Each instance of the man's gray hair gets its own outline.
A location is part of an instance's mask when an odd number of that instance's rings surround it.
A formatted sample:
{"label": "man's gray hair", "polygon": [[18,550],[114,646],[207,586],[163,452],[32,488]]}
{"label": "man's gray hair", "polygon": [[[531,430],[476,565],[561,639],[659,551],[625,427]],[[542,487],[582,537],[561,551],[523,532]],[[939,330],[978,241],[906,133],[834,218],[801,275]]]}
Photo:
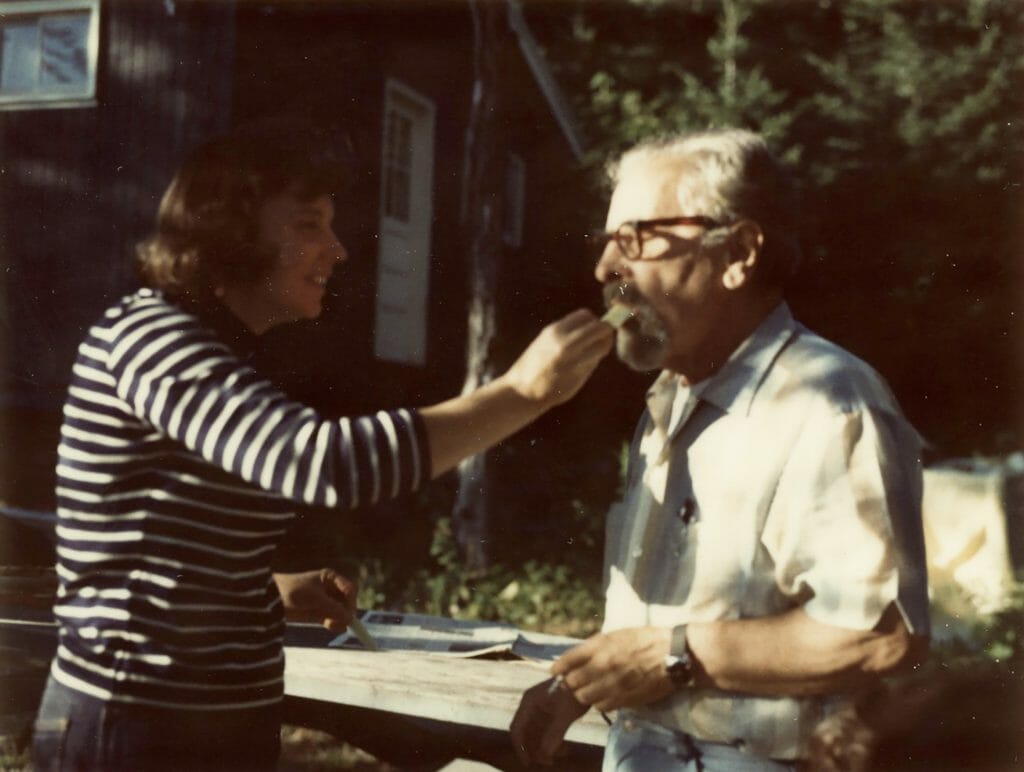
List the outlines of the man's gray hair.
{"label": "man's gray hair", "polygon": [[[740,129],[718,129],[679,135],[643,142],[625,153],[609,170],[613,183],[638,171],[667,169],[676,175],[676,197],[686,209],[679,214],[708,216],[724,225],[748,218],[758,223],[765,235],[758,280],[781,285],[795,273],[801,258],[798,235],[799,213],[795,182],[789,171],[783,167],[760,134]],[[717,235],[713,230],[707,238],[714,239]]]}

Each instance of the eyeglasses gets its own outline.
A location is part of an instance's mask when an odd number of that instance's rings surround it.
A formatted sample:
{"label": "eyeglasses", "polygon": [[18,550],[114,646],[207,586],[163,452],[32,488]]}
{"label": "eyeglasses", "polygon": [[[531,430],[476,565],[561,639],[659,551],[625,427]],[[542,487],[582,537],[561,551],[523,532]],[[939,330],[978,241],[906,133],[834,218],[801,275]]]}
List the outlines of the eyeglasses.
{"label": "eyeglasses", "polygon": [[594,249],[596,256],[602,255],[609,240],[614,240],[623,257],[628,260],[643,260],[644,233],[658,227],[680,225],[695,225],[710,229],[721,227],[720,223],[711,218],[699,215],[693,216],[680,215],[680,216],[653,219],[624,221],[614,232],[598,232],[587,237],[588,244]]}

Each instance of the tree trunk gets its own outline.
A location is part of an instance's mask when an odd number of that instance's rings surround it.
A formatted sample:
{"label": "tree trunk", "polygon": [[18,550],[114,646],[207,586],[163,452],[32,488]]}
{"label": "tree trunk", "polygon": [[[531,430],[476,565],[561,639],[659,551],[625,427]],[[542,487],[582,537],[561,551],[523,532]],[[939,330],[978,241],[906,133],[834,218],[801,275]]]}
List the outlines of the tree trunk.
{"label": "tree trunk", "polygon": [[[491,349],[496,325],[495,291],[497,264],[501,254],[500,216],[495,209],[500,200],[501,166],[497,163],[494,120],[497,98],[497,60],[502,4],[478,0],[469,0],[474,32],[472,101],[467,125],[464,152],[462,196],[460,217],[463,233],[467,235],[467,255],[469,286],[466,375],[462,393],[470,393],[497,375]],[[489,562],[488,536],[490,507],[489,453],[482,453],[463,462],[458,468],[459,484],[453,514],[454,526],[468,570],[483,571]]]}

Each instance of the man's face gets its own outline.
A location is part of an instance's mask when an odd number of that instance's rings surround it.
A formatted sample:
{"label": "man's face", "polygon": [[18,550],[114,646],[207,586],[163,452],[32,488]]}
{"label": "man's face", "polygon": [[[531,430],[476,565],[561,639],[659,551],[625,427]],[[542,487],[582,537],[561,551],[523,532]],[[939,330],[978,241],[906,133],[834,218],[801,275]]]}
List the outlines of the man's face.
{"label": "man's face", "polygon": [[[643,232],[643,260],[627,260],[613,240],[606,247],[595,269],[595,277],[603,284],[606,303],[620,302],[633,309],[633,316],[617,332],[617,354],[624,363],[639,371],[665,368],[684,373],[717,320],[722,291],[723,247],[701,247],[701,238],[707,229],[696,225],[658,226]],[[673,172],[662,168],[633,169],[619,182],[611,198],[606,224],[606,231],[615,231],[623,222],[686,215],[703,215],[707,213],[689,210],[676,196]]]}
{"label": "man's face", "polygon": [[332,229],[334,206],[329,196],[321,196],[308,201],[302,200],[290,192],[266,200],[259,210],[258,240],[261,246],[278,254],[268,274],[250,285],[248,301],[258,309],[268,328],[282,323],[315,318],[321,314],[326,285],[337,262],[347,259],[347,253]]}

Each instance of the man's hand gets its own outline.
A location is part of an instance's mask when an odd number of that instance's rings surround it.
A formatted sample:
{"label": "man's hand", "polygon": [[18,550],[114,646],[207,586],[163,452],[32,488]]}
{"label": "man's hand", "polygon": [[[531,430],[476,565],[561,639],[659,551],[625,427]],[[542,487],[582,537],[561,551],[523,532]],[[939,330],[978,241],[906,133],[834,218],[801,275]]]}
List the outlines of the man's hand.
{"label": "man's hand", "polygon": [[318,622],[330,631],[338,633],[343,632],[356,613],[357,584],[331,569],[325,568],[320,570],[297,573],[277,573],[273,575],[285,608],[287,619],[297,622]]}
{"label": "man's hand", "polygon": [[552,666],[551,671],[554,675],[562,675],[578,702],[606,711],[626,707],[638,707],[658,700],[673,692],[673,687],[665,666],[665,658],[670,652],[671,628],[647,626],[617,630],[609,633],[595,635],[562,655]]}
{"label": "man's hand", "polygon": [[550,765],[554,762],[563,743],[564,736],[570,725],[587,711],[588,707],[577,702],[570,690],[563,686],[552,687],[554,680],[550,679],[536,685],[525,692],[510,727],[511,737],[517,757],[525,767],[533,764]]}

